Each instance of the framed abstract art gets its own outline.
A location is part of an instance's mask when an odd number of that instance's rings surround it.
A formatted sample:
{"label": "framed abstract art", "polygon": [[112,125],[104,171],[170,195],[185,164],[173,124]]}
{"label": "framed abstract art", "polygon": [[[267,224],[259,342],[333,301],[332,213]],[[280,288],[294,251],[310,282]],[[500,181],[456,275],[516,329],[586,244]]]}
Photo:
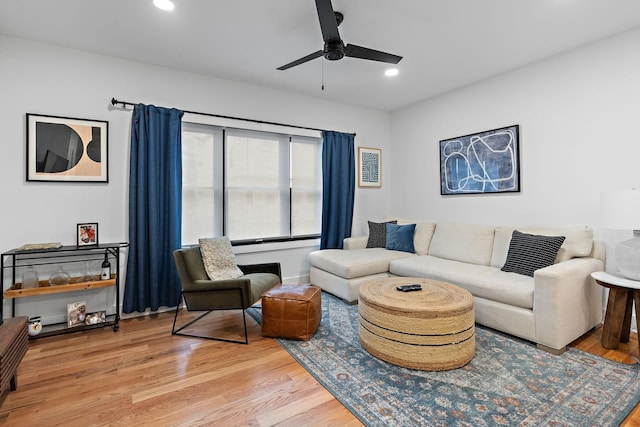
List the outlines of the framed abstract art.
{"label": "framed abstract art", "polygon": [[81,182],[108,182],[108,122],[105,121],[27,114],[27,148],[26,181]]}
{"label": "framed abstract art", "polygon": [[440,141],[440,175],[441,195],[520,192],[519,137],[519,125],[513,126],[490,130]]}

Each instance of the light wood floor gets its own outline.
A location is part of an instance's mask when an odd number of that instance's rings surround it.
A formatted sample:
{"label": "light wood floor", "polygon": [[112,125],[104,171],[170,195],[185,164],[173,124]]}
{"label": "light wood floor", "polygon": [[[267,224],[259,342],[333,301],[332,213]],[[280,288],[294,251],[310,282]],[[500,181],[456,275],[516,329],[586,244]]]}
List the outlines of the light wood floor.
{"label": "light wood floor", "polygon": [[[115,333],[109,328],[32,341],[18,371],[18,389],[6,395],[0,409],[0,425],[23,426],[206,426],[210,425],[231,426],[361,426],[360,422],[312,377],[273,339],[260,337],[260,327],[247,315],[250,345],[235,344],[170,335],[173,314],[167,313],[154,316],[123,320],[119,332]],[[599,345],[600,328],[574,343],[581,349],[625,363],[633,363],[631,356],[639,357],[636,334],[630,344],[623,344],[617,351],[606,350]],[[233,330],[241,326],[239,313],[225,312],[216,322],[223,325],[226,336],[233,337]],[[623,425],[640,427],[640,405]]]}

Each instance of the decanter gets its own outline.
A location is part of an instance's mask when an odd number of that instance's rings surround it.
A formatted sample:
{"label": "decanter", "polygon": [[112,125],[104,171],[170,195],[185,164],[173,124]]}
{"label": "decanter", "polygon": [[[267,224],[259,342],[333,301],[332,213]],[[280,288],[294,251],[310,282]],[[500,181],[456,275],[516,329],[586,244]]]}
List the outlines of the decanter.
{"label": "decanter", "polygon": [[87,261],[85,265],[85,269],[79,281],[82,282],[90,282],[94,281],[95,277],[92,273],[90,263]]}
{"label": "decanter", "polygon": [[49,279],[49,283],[51,286],[64,285],[69,284],[70,282],[70,274],[68,273],[60,266],[56,272],[52,275],[51,275]]}
{"label": "decanter", "polygon": [[27,270],[22,275],[22,289],[26,289],[35,288],[39,287],[39,280],[37,271],[32,267],[34,266],[29,265]]}

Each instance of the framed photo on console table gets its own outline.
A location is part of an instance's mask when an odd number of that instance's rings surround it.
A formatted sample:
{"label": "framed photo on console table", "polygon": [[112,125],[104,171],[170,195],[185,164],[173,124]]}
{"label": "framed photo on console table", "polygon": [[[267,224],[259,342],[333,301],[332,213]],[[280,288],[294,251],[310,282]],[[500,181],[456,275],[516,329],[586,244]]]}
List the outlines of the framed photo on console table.
{"label": "framed photo on console table", "polygon": [[361,187],[381,187],[381,149],[362,147],[358,147],[358,185]]}
{"label": "framed photo on console table", "polygon": [[108,121],[103,121],[41,115],[27,114],[27,150],[26,181],[75,182],[108,182]]}
{"label": "framed photo on console table", "polygon": [[98,223],[82,223],[77,225],[77,246],[79,247],[94,246],[98,245]]}
{"label": "framed photo on console table", "polygon": [[462,136],[440,141],[440,173],[441,195],[520,192],[519,151],[519,125],[511,126]]}

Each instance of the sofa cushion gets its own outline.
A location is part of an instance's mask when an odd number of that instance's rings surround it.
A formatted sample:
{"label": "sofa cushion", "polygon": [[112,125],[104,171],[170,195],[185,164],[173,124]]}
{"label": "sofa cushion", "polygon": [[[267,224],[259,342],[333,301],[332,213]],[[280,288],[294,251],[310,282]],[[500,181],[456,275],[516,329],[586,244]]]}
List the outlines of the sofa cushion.
{"label": "sofa cushion", "polygon": [[556,227],[515,227],[497,226],[495,232],[495,237],[491,262],[491,266],[499,268],[505,264],[512,234],[515,229],[521,232],[531,234],[553,236],[565,236],[565,240],[562,245],[555,259],[555,263],[565,261],[577,257],[585,257],[590,255],[593,248],[593,231],[590,227],[582,226]]}
{"label": "sofa cushion", "polygon": [[415,224],[401,225],[387,223],[387,240],[385,248],[391,250],[403,251],[405,252],[414,253],[414,234],[416,226]]}
{"label": "sofa cushion", "polygon": [[388,272],[390,261],[400,258],[416,256],[407,252],[389,250],[382,248],[370,248],[368,249],[340,250],[341,249],[327,249],[315,251],[309,254],[309,260],[311,265],[320,269],[326,271],[343,278],[350,279],[375,274]]}
{"label": "sofa cushion", "polygon": [[427,255],[429,252],[429,248],[436,224],[432,222],[422,221],[417,221],[401,218],[397,218],[385,215],[383,218],[384,221],[397,219],[397,223],[401,225],[412,224],[416,224],[416,227],[414,235],[414,250],[417,255]]}
{"label": "sofa cushion", "polygon": [[386,237],[387,233],[386,224],[391,223],[395,224],[397,221],[391,221],[387,222],[379,223],[368,221],[369,228],[369,232],[367,244],[366,248],[385,248],[386,244]]}
{"label": "sofa cushion", "polygon": [[514,230],[512,234],[506,261],[501,270],[507,272],[512,272],[533,277],[535,270],[547,267],[553,264],[559,250],[565,239],[565,236],[553,236],[535,235],[524,233]]}
{"label": "sofa cushion", "polygon": [[494,227],[486,225],[458,224],[447,223],[437,223],[429,250],[429,254],[437,257],[480,265],[489,265],[491,260],[494,237]]}
{"label": "sofa cushion", "polygon": [[533,309],[534,291],[534,278],[514,273],[504,272],[497,268],[481,265],[472,264],[430,256],[416,256],[408,258],[394,260],[390,264],[390,272],[395,275],[411,277],[418,277],[444,281],[464,288],[477,297],[527,309]]}

